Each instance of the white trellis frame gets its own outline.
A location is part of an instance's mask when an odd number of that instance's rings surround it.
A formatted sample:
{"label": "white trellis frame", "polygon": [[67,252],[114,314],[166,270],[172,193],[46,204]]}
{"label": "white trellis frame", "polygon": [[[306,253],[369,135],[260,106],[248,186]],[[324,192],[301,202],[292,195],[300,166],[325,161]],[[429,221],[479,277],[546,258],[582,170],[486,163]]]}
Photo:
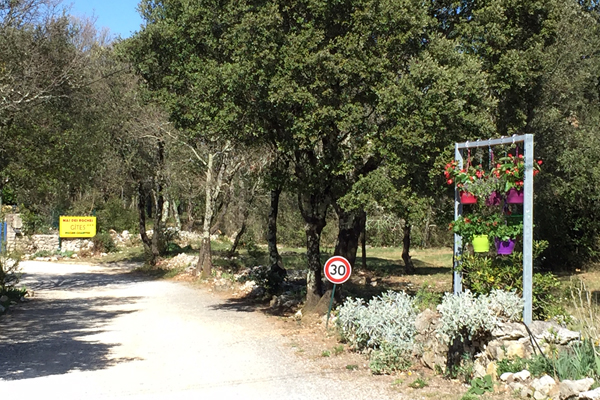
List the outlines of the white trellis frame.
{"label": "white trellis frame", "polygon": [[[463,159],[461,150],[466,149],[520,143],[524,143],[524,163],[525,167],[524,180],[523,225],[523,297],[524,301],[523,320],[525,324],[530,325],[532,321],[532,285],[533,263],[533,182],[534,156],[534,143],[533,134],[521,135],[497,139],[470,141],[455,144],[455,157],[461,169],[463,168]],[[458,269],[460,256],[463,251],[461,235],[454,234],[454,256],[453,260],[454,270],[454,294],[462,292],[462,274]],[[462,214],[463,210],[460,202],[458,189],[455,188],[455,220]]]}

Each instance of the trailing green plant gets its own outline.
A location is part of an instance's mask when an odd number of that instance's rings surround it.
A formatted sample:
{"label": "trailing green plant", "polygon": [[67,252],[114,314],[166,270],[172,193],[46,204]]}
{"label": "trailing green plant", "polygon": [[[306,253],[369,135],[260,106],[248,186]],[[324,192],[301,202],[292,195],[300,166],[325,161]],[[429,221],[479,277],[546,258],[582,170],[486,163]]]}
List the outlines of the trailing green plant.
{"label": "trailing green plant", "polygon": [[372,363],[375,373],[408,368],[416,331],[414,324],[416,316],[416,307],[413,299],[405,293],[390,291],[370,300],[366,305],[362,299],[347,299],[337,310],[338,314],[337,323],[343,339],[352,345],[356,350],[374,349]]}
{"label": "trailing green plant", "polygon": [[510,239],[515,239],[521,236],[523,232],[523,222],[516,224],[509,224],[502,222],[495,226],[491,231],[490,235],[502,241],[506,241]]}
{"label": "trailing green plant", "polygon": [[[495,168],[491,171],[491,175],[496,176],[504,182],[504,191],[507,191],[512,188],[521,189],[524,183],[524,175],[525,169],[524,158],[522,154],[515,156],[508,154],[507,156],[499,158]],[[540,167],[543,161],[539,160],[533,163],[534,168],[533,173],[535,177],[540,171]]]}
{"label": "trailing green plant", "polygon": [[469,243],[472,242],[474,236],[479,235],[489,235],[498,223],[495,217],[470,214],[466,214],[460,216],[454,221],[449,224],[449,229],[456,234],[460,235],[465,243]]}

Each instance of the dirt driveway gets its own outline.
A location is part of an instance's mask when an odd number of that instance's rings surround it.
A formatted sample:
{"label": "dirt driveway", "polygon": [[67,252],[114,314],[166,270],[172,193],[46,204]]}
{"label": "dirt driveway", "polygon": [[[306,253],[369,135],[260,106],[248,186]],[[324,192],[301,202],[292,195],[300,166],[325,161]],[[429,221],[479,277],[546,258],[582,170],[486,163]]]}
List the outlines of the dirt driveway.
{"label": "dirt driveway", "polygon": [[160,280],[150,280],[130,273],[131,265],[98,266],[39,262],[23,262],[23,283],[36,293],[31,300],[0,317],[0,393],[4,396],[25,399],[95,399],[99,398],[148,399],[368,399],[399,399],[404,397],[397,392],[369,384],[369,380],[363,377],[353,378],[350,373],[323,370],[308,361],[296,356],[282,334],[266,316],[240,307],[233,307],[217,296],[182,283]]}

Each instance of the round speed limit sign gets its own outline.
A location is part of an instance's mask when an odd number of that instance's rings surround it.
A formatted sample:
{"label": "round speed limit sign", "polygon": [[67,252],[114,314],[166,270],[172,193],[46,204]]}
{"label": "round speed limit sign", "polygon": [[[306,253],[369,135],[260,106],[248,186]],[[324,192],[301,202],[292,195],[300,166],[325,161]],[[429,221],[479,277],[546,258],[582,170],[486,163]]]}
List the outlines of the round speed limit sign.
{"label": "round speed limit sign", "polygon": [[324,271],[325,275],[328,280],[332,283],[337,284],[341,284],[347,281],[350,277],[352,268],[348,260],[343,257],[339,256],[333,256],[325,262]]}

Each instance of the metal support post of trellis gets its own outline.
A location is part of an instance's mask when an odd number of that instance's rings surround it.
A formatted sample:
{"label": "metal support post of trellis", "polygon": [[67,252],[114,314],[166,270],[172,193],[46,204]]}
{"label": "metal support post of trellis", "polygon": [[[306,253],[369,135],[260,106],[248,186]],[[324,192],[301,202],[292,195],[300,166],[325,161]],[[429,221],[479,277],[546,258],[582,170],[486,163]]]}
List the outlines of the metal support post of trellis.
{"label": "metal support post of trellis", "polygon": [[[455,158],[458,162],[461,169],[463,168],[463,158],[460,150],[481,147],[487,147],[519,143],[524,143],[524,163],[525,167],[524,180],[523,227],[523,297],[524,301],[523,322],[529,326],[532,321],[532,286],[533,264],[533,190],[534,144],[533,134],[521,135],[497,139],[470,141],[455,144]],[[454,234],[454,256],[453,260],[454,270],[453,288],[455,294],[462,292],[462,275],[459,270],[460,257],[463,251],[462,236]],[[459,193],[455,188],[455,221],[462,214],[463,209],[459,199]]]}

